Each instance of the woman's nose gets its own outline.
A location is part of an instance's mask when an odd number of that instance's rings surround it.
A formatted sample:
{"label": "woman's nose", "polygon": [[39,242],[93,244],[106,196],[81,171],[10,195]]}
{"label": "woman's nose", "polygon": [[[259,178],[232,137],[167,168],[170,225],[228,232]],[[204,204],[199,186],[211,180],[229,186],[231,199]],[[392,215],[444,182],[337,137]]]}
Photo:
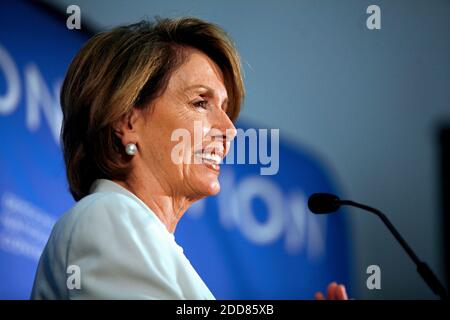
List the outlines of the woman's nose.
{"label": "woman's nose", "polygon": [[218,117],[218,124],[217,128],[222,132],[223,132],[224,138],[227,142],[232,141],[235,137],[237,133],[237,132],[236,128],[231,120],[228,116],[225,111],[221,110],[220,111]]}

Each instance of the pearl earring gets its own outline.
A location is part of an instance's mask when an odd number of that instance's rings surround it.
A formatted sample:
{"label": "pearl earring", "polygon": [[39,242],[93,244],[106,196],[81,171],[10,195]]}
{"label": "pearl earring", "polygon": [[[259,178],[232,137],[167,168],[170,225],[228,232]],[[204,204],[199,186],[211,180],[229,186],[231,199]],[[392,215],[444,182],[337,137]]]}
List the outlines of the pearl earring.
{"label": "pearl earring", "polygon": [[131,156],[135,155],[137,151],[137,147],[136,144],[132,143],[128,143],[125,148],[126,155],[127,154]]}

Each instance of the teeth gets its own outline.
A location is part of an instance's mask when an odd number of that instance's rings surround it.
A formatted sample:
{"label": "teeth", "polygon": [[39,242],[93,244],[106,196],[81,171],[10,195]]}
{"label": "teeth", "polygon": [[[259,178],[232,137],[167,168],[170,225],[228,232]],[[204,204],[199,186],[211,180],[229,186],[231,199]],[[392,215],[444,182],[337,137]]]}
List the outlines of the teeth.
{"label": "teeth", "polygon": [[208,153],[200,153],[199,156],[201,156],[203,159],[214,162],[217,164],[219,164],[221,161],[221,157],[219,155]]}

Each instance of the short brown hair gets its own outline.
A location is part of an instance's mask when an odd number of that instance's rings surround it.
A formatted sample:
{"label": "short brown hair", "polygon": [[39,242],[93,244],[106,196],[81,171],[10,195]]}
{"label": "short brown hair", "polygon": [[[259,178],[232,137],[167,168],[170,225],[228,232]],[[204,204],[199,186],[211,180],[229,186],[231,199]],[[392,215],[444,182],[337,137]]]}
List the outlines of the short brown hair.
{"label": "short brown hair", "polygon": [[156,18],[154,22],[144,21],[134,24],[117,27],[109,31],[97,34],[88,41],[75,57],[68,70],[62,87],[60,100],[63,113],[63,124],[61,134],[62,144],[70,192],[77,201],[88,194],[91,185],[95,179],[102,178],[123,180],[130,170],[129,163],[123,156],[123,147],[113,131],[113,124],[127,114],[134,108],[148,108],[153,100],[163,93],[173,72],[184,60],[183,47],[192,47],[201,51],[211,58],[221,69],[228,95],[229,105],[227,109],[228,116],[234,121],[238,116],[244,94],[244,90],[239,57],[231,40],[225,32],[217,25],[195,18],[165,19]]}

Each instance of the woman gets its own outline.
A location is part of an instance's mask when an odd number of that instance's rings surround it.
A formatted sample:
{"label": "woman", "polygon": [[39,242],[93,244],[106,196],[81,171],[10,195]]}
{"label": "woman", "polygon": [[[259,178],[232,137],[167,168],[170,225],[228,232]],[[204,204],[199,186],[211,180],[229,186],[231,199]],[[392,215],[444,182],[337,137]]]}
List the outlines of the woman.
{"label": "woman", "polygon": [[[222,29],[215,25],[193,18],[157,20],[154,24],[146,22],[116,28],[96,35],[81,49],[69,67],[61,92],[61,105],[63,112],[62,142],[70,191],[77,202],[56,224],[40,260],[32,293],[33,299],[214,299],[213,295],[194,269],[175,240],[173,234],[180,218],[193,202],[219,192],[220,161],[227,153],[236,132],[233,122],[238,116],[244,93],[239,58],[231,41]],[[190,135],[189,143],[180,144],[173,134],[180,130]],[[342,288],[336,286],[332,294],[343,295]],[[194,131],[196,125],[201,126],[200,137]]]}

